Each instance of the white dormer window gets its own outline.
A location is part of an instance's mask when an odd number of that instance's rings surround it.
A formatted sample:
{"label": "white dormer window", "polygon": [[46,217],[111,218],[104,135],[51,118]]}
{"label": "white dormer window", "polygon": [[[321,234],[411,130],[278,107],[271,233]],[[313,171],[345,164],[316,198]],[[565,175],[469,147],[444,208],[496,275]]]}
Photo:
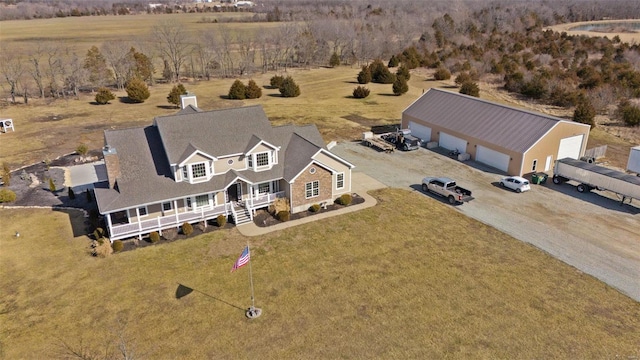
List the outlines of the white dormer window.
{"label": "white dormer window", "polygon": [[274,152],[268,151],[264,152],[253,154],[247,156],[247,162],[248,168],[257,171],[261,170],[265,170],[272,167],[276,163],[275,156]]}
{"label": "white dormer window", "polygon": [[193,164],[191,165],[192,175],[192,179],[195,180],[199,179],[204,178],[207,176],[207,171],[206,164],[204,163],[196,163],[198,164]]}
{"label": "white dormer window", "polygon": [[183,181],[192,182],[190,183],[202,181],[207,179],[212,171],[212,170],[205,161],[199,163],[189,164],[182,167],[182,175]]}
{"label": "white dormer window", "polygon": [[269,166],[270,162],[270,157],[268,152],[262,152],[264,153],[260,153],[256,154],[256,166],[259,167]]}

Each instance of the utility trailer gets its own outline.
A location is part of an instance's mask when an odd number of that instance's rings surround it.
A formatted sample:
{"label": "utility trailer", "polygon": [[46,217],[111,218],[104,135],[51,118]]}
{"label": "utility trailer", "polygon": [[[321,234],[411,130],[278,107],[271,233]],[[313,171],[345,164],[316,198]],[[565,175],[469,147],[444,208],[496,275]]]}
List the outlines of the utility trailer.
{"label": "utility trailer", "polygon": [[621,204],[627,199],[633,199],[640,200],[640,177],[591,163],[569,158],[565,158],[556,161],[554,169],[554,173],[553,180],[554,184],[561,184],[568,180],[572,180],[579,183],[576,187],[577,191],[581,193],[590,191],[594,189],[602,191],[607,190],[613,192],[622,197]]}
{"label": "utility trailer", "polygon": [[636,146],[632,148],[631,148],[627,165],[627,170],[633,172],[634,172],[640,176],[640,146]]}
{"label": "utility trailer", "polygon": [[382,151],[389,152],[389,153],[395,151],[396,145],[386,141],[371,132],[364,132],[362,141],[364,145],[371,147],[376,148]]}

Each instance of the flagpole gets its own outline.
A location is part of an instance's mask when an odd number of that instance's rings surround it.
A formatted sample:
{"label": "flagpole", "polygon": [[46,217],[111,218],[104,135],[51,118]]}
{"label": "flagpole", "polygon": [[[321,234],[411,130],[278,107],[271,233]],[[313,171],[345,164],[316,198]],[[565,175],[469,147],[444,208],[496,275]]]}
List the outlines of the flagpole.
{"label": "flagpole", "polygon": [[254,292],[252,276],[252,272],[251,257],[249,243],[247,243],[247,247],[249,250],[249,276],[250,280],[251,298],[251,303],[252,301],[251,309],[253,309],[255,308],[254,297]]}

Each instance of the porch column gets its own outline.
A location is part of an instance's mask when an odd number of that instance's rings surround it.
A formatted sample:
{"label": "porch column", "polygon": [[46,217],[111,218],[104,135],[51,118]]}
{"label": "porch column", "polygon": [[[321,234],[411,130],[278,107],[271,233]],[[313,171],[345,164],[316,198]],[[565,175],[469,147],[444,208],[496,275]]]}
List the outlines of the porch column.
{"label": "porch column", "polygon": [[159,235],[162,235],[161,219],[161,218],[159,215],[157,218],[158,227],[159,231]]}
{"label": "porch column", "polygon": [[107,222],[108,229],[110,237],[112,236],[112,226],[111,213],[107,213],[109,214],[106,214]]}
{"label": "porch column", "polygon": [[136,207],[136,214],[138,225],[139,230],[138,235],[139,240],[142,240],[142,236],[141,235],[142,229],[140,217],[139,209],[140,208]]}
{"label": "porch column", "polygon": [[178,213],[177,200],[175,200],[173,201],[174,207],[174,212],[176,224],[179,224],[179,217]]}

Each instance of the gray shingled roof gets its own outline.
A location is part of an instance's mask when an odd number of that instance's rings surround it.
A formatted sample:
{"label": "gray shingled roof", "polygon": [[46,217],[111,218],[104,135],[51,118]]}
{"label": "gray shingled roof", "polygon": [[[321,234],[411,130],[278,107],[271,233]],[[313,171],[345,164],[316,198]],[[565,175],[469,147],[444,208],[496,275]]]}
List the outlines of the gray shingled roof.
{"label": "gray shingled roof", "polygon": [[271,143],[270,139],[272,131],[271,125],[261,106],[251,106],[247,107],[198,112],[184,115],[177,114],[171,116],[157,117],[155,121],[167,154],[170,164],[178,164],[189,144],[202,151],[213,156],[219,156],[242,153],[254,134],[260,138]]}
{"label": "gray shingled roof", "polygon": [[[97,203],[101,213],[111,212],[141,205],[223,190],[237,177],[256,183],[264,182],[283,178],[288,179],[298,173],[312,161],[311,156],[326,146],[315,125],[272,127],[260,106],[212,111],[170,116],[155,119],[156,126],[109,131],[105,131],[105,143],[116,149],[119,159],[122,176],[117,179],[117,190],[108,188],[103,184],[95,189]],[[216,157],[229,154],[244,152],[250,144],[256,144],[259,138],[281,148],[278,164],[268,171],[254,172],[249,170],[243,171],[233,170],[217,176],[206,182],[195,184],[174,181],[165,149],[170,148],[177,160],[187,156],[189,152],[197,149]],[[224,149],[222,145],[228,145],[232,149]]]}
{"label": "gray shingled roof", "polygon": [[443,127],[477,140],[486,141],[501,147],[520,153],[524,153],[558,123],[567,121],[551,116],[532,112],[491,102],[474,97],[435,88],[431,88],[423,95],[407,108],[403,113],[412,117],[423,120],[428,123]]}

